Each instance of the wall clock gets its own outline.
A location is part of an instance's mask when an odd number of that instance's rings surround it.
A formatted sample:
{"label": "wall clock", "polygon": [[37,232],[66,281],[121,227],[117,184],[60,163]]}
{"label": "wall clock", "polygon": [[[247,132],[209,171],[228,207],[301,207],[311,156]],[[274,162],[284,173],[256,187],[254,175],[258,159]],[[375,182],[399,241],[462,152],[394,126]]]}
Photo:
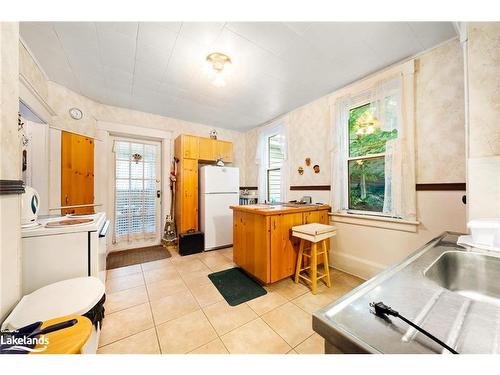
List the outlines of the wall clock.
{"label": "wall clock", "polygon": [[69,110],[70,117],[76,120],[80,120],[83,116],[83,112],[79,109],[75,107]]}

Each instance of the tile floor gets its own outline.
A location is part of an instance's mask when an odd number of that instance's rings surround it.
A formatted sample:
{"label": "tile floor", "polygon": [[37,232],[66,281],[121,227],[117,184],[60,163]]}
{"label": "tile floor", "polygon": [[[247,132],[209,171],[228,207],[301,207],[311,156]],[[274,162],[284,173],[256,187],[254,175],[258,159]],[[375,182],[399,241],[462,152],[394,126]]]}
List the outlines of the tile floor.
{"label": "tile floor", "polygon": [[233,267],[232,248],[181,257],[174,248],[170,248],[172,258],[112,270],[108,271],[106,311],[106,317],[103,323],[98,352],[104,354],[162,354],[179,353],[214,354],[241,353],[312,354],[324,352],[324,340],[311,329],[312,312],[332,302],[364,281],[337,270],[331,270],[332,288],[326,288],[322,282],[317,295],[313,295],[307,286],[293,283],[291,278],[265,287],[269,293],[261,297],[234,307],[229,306],[207,277],[210,273]]}

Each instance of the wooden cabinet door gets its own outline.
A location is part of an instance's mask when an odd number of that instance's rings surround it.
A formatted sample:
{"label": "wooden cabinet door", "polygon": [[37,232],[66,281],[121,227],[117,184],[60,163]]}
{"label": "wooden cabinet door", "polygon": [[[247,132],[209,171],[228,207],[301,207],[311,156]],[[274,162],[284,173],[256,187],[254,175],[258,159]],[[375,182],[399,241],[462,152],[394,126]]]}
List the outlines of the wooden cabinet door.
{"label": "wooden cabinet door", "polygon": [[182,135],[182,154],[183,158],[194,159],[198,159],[199,155],[199,137],[188,135]]}
{"label": "wooden cabinet door", "polygon": [[326,210],[323,210],[319,211],[319,223],[323,224],[328,225],[329,223],[328,211]]}
{"label": "wooden cabinet door", "polygon": [[200,160],[209,161],[214,161],[218,158],[216,157],[217,151],[217,141],[209,138],[200,137],[199,140],[199,158]]}
{"label": "wooden cabinet door", "polygon": [[244,248],[245,250],[244,255],[245,259],[244,262],[249,270],[249,272],[264,283],[270,283],[270,221],[269,216],[257,215],[245,212],[243,216],[244,230],[243,234],[245,243]]}
{"label": "wooden cabinet door", "polygon": [[217,147],[216,154],[216,158],[219,159],[219,158],[223,160],[224,162],[229,163],[233,161],[233,146],[232,142],[222,141],[217,141],[216,146]]}
{"label": "wooden cabinet door", "polygon": [[180,234],[192,229],[198,230],[198,162],[194,159],[184,159],[181,163],[182,172],[181,173],[182,178],[181,181],[181,215]]}
{"label": "wooden cabinet door", "polygon": [[[83,205],[88,204],[94,204],[94,141],[92,138],[63,131],[61,133],[61,206]],[[61,210],[61,214],[77,213],[79,214],[94,213],[94,207],[65,209]]]}
{"label": "wooden cabinet door", "polygon": [[273,215],[271,218],[270,228],[271,232],[271,271],[270,269],[271,282],[277,281],[294,274],[300,240],[296,238],[292,237],[292,233],[291,228],[297,225],[301,225],[303,221],[302,213],[293,213],[291,214]]}
{"label": "wooden cabinet door", "polygon": [[319,211],[313,211],[309,212],[305,212],[303,215],[304,221],[303,219],[304,224],[316,223],[320,223],[320,216]]}
{"label": "wooden cabinet door", "polygon": [[236,264],[261,281],[265,283],[270,283],[270,264],[269,217],[242,212],[235,212],[233,215],[233,259]]}

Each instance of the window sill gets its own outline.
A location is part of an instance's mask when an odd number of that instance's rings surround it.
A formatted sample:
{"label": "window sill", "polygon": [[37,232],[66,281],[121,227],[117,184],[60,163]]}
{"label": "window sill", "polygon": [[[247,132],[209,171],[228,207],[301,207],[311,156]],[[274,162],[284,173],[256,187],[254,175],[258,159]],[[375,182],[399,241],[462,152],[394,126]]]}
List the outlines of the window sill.
{"label": "window sill", "polygon": [[388,217],[357,214],[352,214],[344,212],[329,213],[330,219],[333,223],[341,223],[373,227],[385,229],[395,230],[416,233],[420,221],[415,221],[392,218]]}

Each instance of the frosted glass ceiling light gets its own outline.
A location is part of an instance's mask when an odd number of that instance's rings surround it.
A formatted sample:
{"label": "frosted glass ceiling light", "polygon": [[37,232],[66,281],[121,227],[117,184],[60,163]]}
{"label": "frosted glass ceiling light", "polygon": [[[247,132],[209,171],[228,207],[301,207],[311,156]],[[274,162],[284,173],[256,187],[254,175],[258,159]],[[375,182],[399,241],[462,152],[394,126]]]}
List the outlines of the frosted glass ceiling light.
{"label": "frosted glass ceiling light", "polygon": [[218,52],[215,52],[208,55],[206,59],[207,65],[208,70],[212,80],[212,82],[215,86],[220,87],[225,86],[226,82],[225,81],[226,76],[232,71],[232,63],[230,58],[226,55]]}

